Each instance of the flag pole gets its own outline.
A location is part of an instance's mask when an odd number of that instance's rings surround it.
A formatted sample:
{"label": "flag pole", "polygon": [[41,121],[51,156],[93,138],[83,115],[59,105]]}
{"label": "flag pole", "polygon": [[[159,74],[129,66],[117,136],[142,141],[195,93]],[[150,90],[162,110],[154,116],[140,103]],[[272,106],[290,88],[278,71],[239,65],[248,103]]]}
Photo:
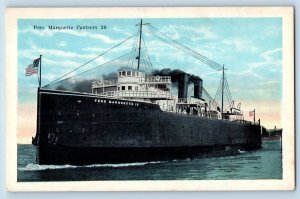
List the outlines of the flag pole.
{"label": "flag pole", "polygon": [[254,112],[254,125],[255,123],[255,108],[253,112]]}
{"label": "flag pole", "polygon": [[39,73],[39,87],[41,87],[41,66],[42,58],[41,60],[42,56],[41,54],[40,56],[40,60]]}

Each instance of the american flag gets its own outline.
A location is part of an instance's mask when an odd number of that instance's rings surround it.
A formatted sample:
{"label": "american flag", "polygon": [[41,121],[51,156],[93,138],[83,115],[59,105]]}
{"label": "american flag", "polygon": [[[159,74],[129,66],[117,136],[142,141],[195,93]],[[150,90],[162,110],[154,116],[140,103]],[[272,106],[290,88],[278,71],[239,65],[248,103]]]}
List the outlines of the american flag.
{"label": "american flag", "polygon": [[35,59],[32,64],[28,65],[28,67],[26,69],[26,76],[29,76],[38,72],[38,67],[40,60],[40,58],[36,59]]}

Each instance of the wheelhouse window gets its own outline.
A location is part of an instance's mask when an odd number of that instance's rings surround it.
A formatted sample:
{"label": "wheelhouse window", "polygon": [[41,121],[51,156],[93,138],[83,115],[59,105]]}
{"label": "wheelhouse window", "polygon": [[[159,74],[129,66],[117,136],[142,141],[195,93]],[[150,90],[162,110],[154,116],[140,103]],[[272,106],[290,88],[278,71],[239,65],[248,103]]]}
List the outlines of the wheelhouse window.
{"label": "wheelhouse window", "polygon": [[120,70],[119,75],[120,78],[122,74]]}
{"label": "wheelhouse window", "polygon": [[128,86],[128,90],[132,90],[132,86]]}
{"label": "wheelhouse window", "polygon": [[131,71],[127,71],[127,76],[131,76]]}
{"label": "wheelhouse window", "polygon": [[120,87],[123,89],[121,90],[125,90],[125,86]]}
{"label": "wheelhouse window", "polygon": [[138,86],[136,86],[135,88],[136,92],[138,90]]}
{"label": "wheelhouse window", "polygon": [[122,71],[122,76],[126,76],[126,71]]}

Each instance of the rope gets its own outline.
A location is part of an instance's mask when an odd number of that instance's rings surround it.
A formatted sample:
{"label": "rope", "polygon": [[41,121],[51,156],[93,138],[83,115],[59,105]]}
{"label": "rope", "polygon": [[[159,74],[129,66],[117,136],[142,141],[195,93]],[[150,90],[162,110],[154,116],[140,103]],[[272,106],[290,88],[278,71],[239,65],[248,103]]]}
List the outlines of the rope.
{"label": "rope", "polygon": [[[173,39],[161,32],[151,25],[149,25],[149,26],[165,38],[169,39],[170,40],[174,43],[176,44],[176,46],[172,45],[180,50],[183,50],[179,48],[181,47],[184,48],[184,52],[189,54],[195,58],[198,59],[209,66],[215,69],[216,70],[222,70],[222,66],[219,64],[213,61],[201,54],[180,43]],[[160,39],[159,37],[154,35],[151,31],[152,30],[148,30],[150,31],[149,33]]]}
{"label": "rope", "polygon": [[45,87],[49,85],[51,85],[55,83],[59,80],[70,74],[75,71],[82,67],[98,58],[103,55],[115,48],[119,46],[124,43],[130,39],[135,36],[135,34],[131,36],[125,40],[120,43],[116,45],[104,52],[94,58],[79,66],[71,71],[60,77],[51,82],[44,86]]}
{"label": "rope", "polygon": [[132,51],[128,53],[127,53],[116,58],[112,60],[106,62],[102,64],[97,66],[85,71],[80,73],[67,78],[61,80],[54,83],[55,84],[59,83],[59,82],[67,80],[74,77],[85,73],[97,68],[109,63],[121,58],[122,57],[123,57],[131,53],[132,53]]}
{"label": "rope", "polygon": [[127,66],[131,68],[133,68],[133,65],[136,58],[136,53],[138,44],[139,34],[139,28],[136,33],[136,35],[132,50],[133,51],[131,56],[130,57],[128,61],[128,65]]}
{"label": "rope", "polygon": [[204,94],[208,97],[209,101],[211,101],[213,107],[214,106],[216,109],[218,107],[218,103],[214,100],[208,92],[204,87],[202,87],[203,93]]}
{"label": "rope", "polygon": [[146,54],[149,60],[150,67],[150,71],[154,70],[153,69],[152,63],[149,55],[148,52],[144,39],[143,35],[142,34],[142,39],[146,50]]}

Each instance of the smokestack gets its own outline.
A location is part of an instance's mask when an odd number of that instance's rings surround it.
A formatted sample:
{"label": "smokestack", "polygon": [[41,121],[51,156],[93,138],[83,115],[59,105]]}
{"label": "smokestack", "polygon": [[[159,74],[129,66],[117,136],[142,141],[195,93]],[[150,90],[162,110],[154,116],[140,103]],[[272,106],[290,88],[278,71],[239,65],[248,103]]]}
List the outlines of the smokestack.
{"label": "smokestack", "polygon": [[187,98],[188,90],[189,79],[189,75],[187,74],[181,74],[179,79],[178,86],[178,98]]}
{"label": "smokestack", "polygon": [[194,82],[194,97],[200,99],[202,98],[202,91],[203,83],[202,79],[198,78],[199,79],[195,79]]}

